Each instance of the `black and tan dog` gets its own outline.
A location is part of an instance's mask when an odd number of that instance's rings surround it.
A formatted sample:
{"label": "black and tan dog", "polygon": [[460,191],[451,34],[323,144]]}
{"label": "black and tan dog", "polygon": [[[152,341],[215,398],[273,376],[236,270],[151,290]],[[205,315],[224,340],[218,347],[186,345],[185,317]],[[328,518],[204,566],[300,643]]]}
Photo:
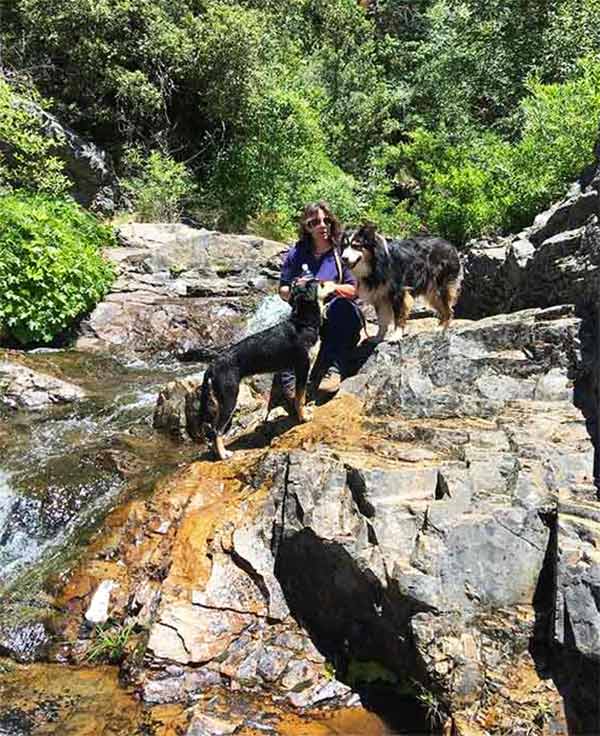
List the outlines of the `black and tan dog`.
{"label": "black and tan dog", "polygon": [[237,401],[240,381],[247,376],[263,373],[272,373],[286,369],[294,369],[296,386],[295,409],[300,422],[308,421],[309,417],[305,408],[306,388],[310,364],[309,351],[317,342],[322,321],[323,302],[333,294],[335,285],[314,280],[300,280],[292,285],[290,300],[292,311],[290,318],[272,327],[248,337],[225,349],[207,368],[203,382],[186,400],[186,416],[188,429],[193,438],[199,440],[204,439],[212,445],[217,456],[223,461],[233,454],[225,449],[223,437],[230,425]]}
{"label": "black and tan dog", "polygon": [[447,328],[453,316],[453,309],[458,297],[462,276],[462,269],[457,251],[450,243],[441,238],[422,236],[388,242],[383,236],[376,232],[376,227],[368,223],[357,230],[345,232],[342,260],[351,270],[358,280],[358,296],[374,306],[377,314],[379,329],[376,339],[380,341],[385,339],[393,322],[395,329],[404,329],[416,297],[422,297],[437,312],[441,326]]}

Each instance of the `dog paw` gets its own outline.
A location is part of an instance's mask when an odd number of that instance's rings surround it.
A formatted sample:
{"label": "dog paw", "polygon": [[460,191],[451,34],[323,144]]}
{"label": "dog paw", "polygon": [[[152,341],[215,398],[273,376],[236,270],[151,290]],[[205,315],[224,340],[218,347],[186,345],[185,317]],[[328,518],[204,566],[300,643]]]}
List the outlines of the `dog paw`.
{"label": "dog paw", "polygon": [[302,412],[298,415],[298,419],[300,423],[306,423],[311,421],[313,417],[313,413],[312,409],[304,408]]}

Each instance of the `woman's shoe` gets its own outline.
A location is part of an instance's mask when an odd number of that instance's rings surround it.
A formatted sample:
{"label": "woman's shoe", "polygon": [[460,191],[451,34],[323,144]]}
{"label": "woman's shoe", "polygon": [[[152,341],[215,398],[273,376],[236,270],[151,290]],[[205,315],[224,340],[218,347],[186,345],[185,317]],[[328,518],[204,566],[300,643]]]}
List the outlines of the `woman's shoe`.
{"label": "woman's shoe", "polygon": [[340,389],[341,377],[340,372],[334,369],[329,369],[319,384],[319,390],[324,393],[335,394]]}

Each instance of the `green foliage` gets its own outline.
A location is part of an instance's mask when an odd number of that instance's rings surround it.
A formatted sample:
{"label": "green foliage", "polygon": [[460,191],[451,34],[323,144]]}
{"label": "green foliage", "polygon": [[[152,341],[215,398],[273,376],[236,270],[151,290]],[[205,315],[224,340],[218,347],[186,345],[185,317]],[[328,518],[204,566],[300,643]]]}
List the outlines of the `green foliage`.
{"label": "green foliage", "polygon": [[354,191],[356,184],[352,178],[333,163],[328,155],[319,114],[319,100],[315,96],[311,98],[292,88],[284,89],[275,87],[270,90],[263,89],[252,101],[254,108],[252,123],[224,149],[215,154],[215,164],[207,179],[204,196],[206,206],[220,212],[216,225],[228,229],[241,229],[250,218],[255,228],[262,223],[270,223],[283,236],[293,234],[297,215],[305,202],[325,198],[342,218],[347,217],[358,208]]}
{"label": "green foliage", "polygon": [[548,7],[548,24],[544,32],[542,56],[539,73],[543,81],[563,81],[576,75],[579,59],[597,53],[600,48],[600,4],[595,0],[561,0],[561,2],[553,3]]}
{"label": "green foliage", "polygon": [[426,716],[432,729],[440,726],[445,719],[445,714],[442,705],[436,695],[426,689],[419,683],[415,681],[414,684],[417,691],[416,695],[417,699],[425,709]]}
{"label": "green foliage", "polygon": [[0,659],[0,675],[12,673],[16,668],[16,664],[7,658],[2,658],[4,659]]}
{"label": "green foliage", "polygon": [[353,688],[359,683],[366,684],[377,682],[392,684],[397,684],[398,680],[396,675],[379,662],[372,660],[367,661],[354,659],[352,658],[348,664],[345,681]]}
{"label": "green foliage", "polygon": [[105,662],[112,664],[117,664],[122,660],[130,637],[134,627],[134,624],[123,624],[119,625],[114,625],[96,626],[94,640],[86,655],[87,660],[91,663]]}
{"label": "green foliage", "polygon": [[102,247],[113,243],[114,236],[109,228],[101,225],[72,201],[22,193],[12,193],[0,197],[0,283],[4,284],[0,297],[0,327],[23,345],[35,343],[48,343],[77,317],[87,312],[104,296],[113,278],[113,269],[100,253]]}
{"label": "green foliage", "polygon": [[22,96],[15,92],[7,82],[0,77],[0,188],[25,187],[32,190],[37,190],[56,195],[64,193],[68,189],[69,181],[63,174],[63,163],[52,154],[56,146],[54,141],[43,135],[41,131],[41,121],[32,110],[32,100]]}
{"label": "green foliage", "polygon": [[387,164],[398,171],[412,171],[423,187],[417,206],[429,228],[459,242],[464,242],[473,236],[517,229],[530,223],[536,212],[564,193],[565,183],[575,178],[586,165],[591,163],[600,117],[600,58],[590,57],[580,63],[578,77],[567,82],[547,85],[532,80],[527,84],[530,94],[521,105],[523,124],[521,138],[512,145],[493,132],[475,134],[468,140],[454,144],[448,134],[417,130],[412,134],[410,143],[387,151]]}
{"label": "green foliage", "polygon": [[[550,201],[588,159],[591,130],[598,122],[591,70],[581,71],[578,59],[600,47],[600,4],[595,0],[427,0],[414,3],[380,0],[366,9],[353,0],[132,0],[13,0],[3,11],[0,39],[5,67],[28,72],[63,121],[110,150],[143,219],[175,219],[185,205],[204,224],[230,230],[249,230],[283,240],[294,236],[297,212],[307,200],[328,198],[344,220],[374,219],[391,235],[428,227],[463,243],[468,238],[519,226]],[[0,168],[4,184],[56,192],[65,184],[50,148],[40,149],[35,126],[24,109],[7,103],[5,89],[0,86],[0,137],[4,156]],[[131,146],[150,155],[132,162]],[[190,176],[199,183],[196,197]]]}
{"label": "green foliage", "polygon": [[551,720],[553,716],[553,707],[547,700],[541,699],[538,703],[533,717],[533,721],[538,727],[543,729]]}
{"label": "green foliage", "polygon": [[146,158],[140,148],[130,148],[124,159],[124,165],[130,173],[129,177],[122,180],[122,187],[129,196],[139,220],[143,222],[174,222],[179,220],[185,205],[190,202],[196,191],[196,186],[192,175],[183,163],[176,162],[169,156],[158,151],[153,151]]}

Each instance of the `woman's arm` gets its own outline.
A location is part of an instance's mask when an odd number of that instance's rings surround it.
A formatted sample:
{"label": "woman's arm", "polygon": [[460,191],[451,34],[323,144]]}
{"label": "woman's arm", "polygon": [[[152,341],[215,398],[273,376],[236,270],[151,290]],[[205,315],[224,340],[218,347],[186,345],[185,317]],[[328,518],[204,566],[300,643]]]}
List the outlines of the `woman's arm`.
{"label": "woman's arm", "polygon": [[280,275],[279,294],[282,300],[288,302],[290,297],[291,283],[298,274],[296,272],[297,270],[296,257],[297,248],[293,245],[287,253],[282,264]]}
{"label": "woman's arm", "polygon": [[336,296],[350,299],[354,299],[357,295],[357,288],[354,284],[350,283],[346,283],[342,284],[337,284],[335,291]]}

